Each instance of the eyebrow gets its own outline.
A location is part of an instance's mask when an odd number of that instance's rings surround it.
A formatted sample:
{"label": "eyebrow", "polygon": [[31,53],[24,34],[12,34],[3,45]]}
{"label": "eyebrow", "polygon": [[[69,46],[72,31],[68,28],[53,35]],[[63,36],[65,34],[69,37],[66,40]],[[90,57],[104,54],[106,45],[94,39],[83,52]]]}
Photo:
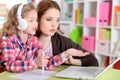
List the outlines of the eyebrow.
{"label": "eyebrow", "polygon": [[[46,18],[53,18],[55,17],[48,16],[43,17]],[[59,19],[60,19],[60,17],[56,18]]]}

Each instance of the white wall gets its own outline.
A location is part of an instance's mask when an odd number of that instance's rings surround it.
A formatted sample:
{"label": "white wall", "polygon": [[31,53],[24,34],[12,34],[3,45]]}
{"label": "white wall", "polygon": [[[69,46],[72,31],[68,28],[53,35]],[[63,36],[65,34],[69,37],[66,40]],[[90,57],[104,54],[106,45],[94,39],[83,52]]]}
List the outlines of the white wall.
{"label": "white wall", "polygon": [[[0,4],[7,4],[7,8],[10,9],[14,4],[21,3],[25,3],[29,0],[0,0]],[[53,0],[55,1],[60,5],[58,6],[62,7],[62,0]],[[36,2],[36,4],[40,1],[42,0],[36,0],[35,4]]]}
{"label": "white wall", "polygon": [[[11,9],[12,6],[18,3],[25,3],[29,1],[30,0],[0,0],[0,4],[6,4],[7,8],[7,9]],[[56,1],[58,3],[61,9],[62,10],[62,0],[53,0]],[[1,24],[5,21],[1,20],[1,18],[0,16],[0,27],[1,29]],[[36,4],[40,1],[42,0],[35,0],[35,4]],[[61,12],[62,15],[62,11]]]}
{"label": "white wall", "polygon": [[14,4],[21,3],[26,3],[28,1],[26,0],[0,0],[0,4],[7,4],[7,8],[10,9]]}

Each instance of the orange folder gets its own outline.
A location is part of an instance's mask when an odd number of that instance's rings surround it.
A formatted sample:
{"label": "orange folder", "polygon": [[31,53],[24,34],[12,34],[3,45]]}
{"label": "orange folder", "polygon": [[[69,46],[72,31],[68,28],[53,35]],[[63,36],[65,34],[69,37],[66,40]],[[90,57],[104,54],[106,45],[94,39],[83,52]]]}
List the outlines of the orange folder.
{"label": "orange folder", "polygon": [[120,6],[115,6],[114,15],[114,26],[117,26],[117,12],[120,12]]}

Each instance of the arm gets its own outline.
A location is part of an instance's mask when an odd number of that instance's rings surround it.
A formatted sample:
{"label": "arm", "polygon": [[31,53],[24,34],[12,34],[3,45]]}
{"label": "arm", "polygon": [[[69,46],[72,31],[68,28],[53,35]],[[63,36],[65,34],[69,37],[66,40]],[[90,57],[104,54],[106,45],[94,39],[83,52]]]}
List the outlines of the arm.
{"label": "arm", "polygon": [[[80,57],[78,56],[73,56],[74,59],[79,59],[81,62],[81,66],[98,66],[98,62],[96,58],[93,53],[91,53],[85,56]],[[81,49],[81,45],[80,47],[79,45],[75,43],[70,40],[72,47],[76,49],[81,50],[84,52],[82,53],[88,52],[88,51],[82,48]]]}
{"label": "arm", "polygon": [[[10,37],[8,40],[8,37],[4,37],[3,39],[2,37],[1,44],[2,56],[3,56],[2,60],[4,63],[5,67],[7,71],[16,72],[20,72],[30,70],[37,68],[37,66],[33,58],[27,59],[23,59],[26,57],[24,55],[20,55],[20,53],[24,53],[24,50],[20,50],[14,46],[18,44],[14,43],[12,43],[12,39]],[[31,55],[27,57],[31,57],[34,55],[30,54],[28,55]]]}
{"label": "arm", "polygon": [[52,70],[56,67],[62,64],[63,64],[64,60],[65,62],[64,56],[61,55],[63,54],[59,54],[55,56],[50,59],[49,59],[46,69],[51,70]]}
{"label": "arm", "polygon": [[[73,59],[72,56],[85,56],[89,54],[88,52],[84,52],[84,54],[82,51],[72,48],[69,49],[60,54],[58,55],[60,56],[57,55],[50,59],[48,63],[48,67],[47,65],[48,69],[54,69],[55,67],[60,65],[65,62],[65,61],[70,60],[69,62],[71,63],[69,64],[77,65],[81,65],[81,61],[78,59]],[[73,53],[74,53],[74,54],[73,55]]]}
{"label": "arm", "polygon": [[[72,48],[82,51],[83,53],[88,52],[88,51],[82,48],[81,47],[81,46],[75,43],[70,39],[60,35],[56,33],[52,38],[53,46],[53,54],[56,55],[65,51],[71,48]],[[98,66],[98,62],[96,58],[93,53],[91,53],[83,57],[81,56],[73,56],[73,58],[81,61],[81,65],[84,66]]]}
{"label": "arm", "polygon": [[[87,51],[84,49],[83,49],[77,44],[72,41],[68,38],[62,36],[58,34],[54,34],[56,35],[52,37],[52,41],[53,53],[54,57],[50,59],[48,65],[48,69],[51,65],[54,69],[55,66],[58,66],[64,63],[64,61],[61,56],[60,54],[66,51],[71,48],[72,48],[82,51],[84,53],[89,52]],[[98,62],[94,55],[91,53],[83,57],[81,56],[72,56],[74,60],[75,58],[79,64],[80,61],[80,65],[85,66],[98,66]]]}

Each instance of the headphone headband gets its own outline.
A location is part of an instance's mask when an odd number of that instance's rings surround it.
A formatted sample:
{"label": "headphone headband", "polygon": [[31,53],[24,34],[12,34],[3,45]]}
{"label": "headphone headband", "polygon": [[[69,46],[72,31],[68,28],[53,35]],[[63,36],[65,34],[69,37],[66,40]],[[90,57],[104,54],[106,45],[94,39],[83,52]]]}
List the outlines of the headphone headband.
{"label": "headphone headband", "polygon": [[24,4],[20,4],[17,10],[17,18],[19,23],[18,28],[20,30],[25,30],[27,28],[27,24],[26,20],[22,18],[22,11]]}
{"label": "headphone headband", "polygon": [[17,17],[18,19],[22,19],[22,11],[24,4],[20,4],[17,11]]}

